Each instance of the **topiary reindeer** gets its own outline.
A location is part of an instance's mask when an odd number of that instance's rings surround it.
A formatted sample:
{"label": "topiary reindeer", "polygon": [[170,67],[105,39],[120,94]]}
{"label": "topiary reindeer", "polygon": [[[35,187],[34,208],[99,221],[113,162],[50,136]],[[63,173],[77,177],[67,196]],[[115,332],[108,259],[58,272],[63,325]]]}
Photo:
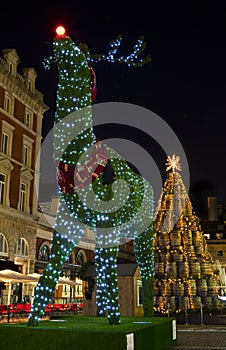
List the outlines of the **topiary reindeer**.
{"label": "topiary reindeer", "polygon": [[45,68],[49,68],[51,63],[56,63],[58,70],[58,84],[56,110],[54,124],[54,160],[56,165],[60,199],[54,229],[49,262],[38,282],[28,322],[29,327],[38,325],[44,313],[45,308],[52,298],[59,277],[68,258],[83,236],[86,227],[92,228],[96,236],[95,253],[95,264],[97,275],[97,316],[107,315],[109,324],[120,324],[120,309],[118,291],[117,261],[119,245],[122,239],[133,239],[135,243],[135,254],[142,278],[143,294],[144,316],[152,316],[153,264],[153,191],[148,182],[130,168],[125,160],[111,148],[103,144],[93,132],[92,103],[96,95],[95,72],[91,66],[91,62],[104,60],[108,62],[122,62],[132,66],[140,66],[150,61],[150,56],[138,61],[137,56],[144,50],[145,44],[142,37],[135,46],[133,53],[125,58],[115,56],[122,40],[121,36],[111,43],[111,49],[107,55],[90,55],[88,48],[85,44],[76,45],[70,37],[65,35],[64,29],[60,27],[53,42],[53,56],[45,60]]}

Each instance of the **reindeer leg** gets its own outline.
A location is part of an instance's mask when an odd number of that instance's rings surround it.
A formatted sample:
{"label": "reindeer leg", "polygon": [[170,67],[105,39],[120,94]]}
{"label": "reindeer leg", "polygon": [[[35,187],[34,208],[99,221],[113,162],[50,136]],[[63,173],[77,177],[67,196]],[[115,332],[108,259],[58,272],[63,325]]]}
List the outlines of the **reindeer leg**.
{"label": "reindeer leg", "polygon": [[106,271],[104,262],[106,258],[105,250],[102,248],[96,248],[95,251],[95,264],[97,276],[97,287],[96,298],[97,312],[97,316],[102,317],[106,315],[107,308],[107,304],[106,285],[107,284],[106,277]]}
{"label": "reindeer leg", "polygon": [[69,256],[74,247],[73,243],[65,238],[62,238],[54,229],[52,244],[51,254],[49,262],[43,273],[40,278],[37,286],[33,303],[31,313],[28,320],[28,326],[37,326],[44,314],[45,309],[48,304],[53,296],[56,284],[57,284],[61,272],[62,272],[64,264]]}
{"label": "reindeer leg", "polygon": [[118,249],[118,245],[113,247],[101,248],[96,248],[95,254],[95,258],[97,277],[97,316],[103,316],[107,313],[109,324],[116,325],[120,323],[119,299],[118,292],[118,272],[117,267]]}

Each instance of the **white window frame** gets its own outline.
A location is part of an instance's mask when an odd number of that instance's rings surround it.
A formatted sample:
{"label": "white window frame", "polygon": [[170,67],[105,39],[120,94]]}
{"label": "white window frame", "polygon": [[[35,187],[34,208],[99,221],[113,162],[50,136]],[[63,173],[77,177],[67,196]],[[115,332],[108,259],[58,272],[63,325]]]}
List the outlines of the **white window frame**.
{"label": "white window frame", "polygon": [[6,155],[8,154],[9,142],[9,135],[7,133],[3,132],[2,135],[1,150],[2,153]]}
{"label": "white window frame", "polygon": [[10,74],[12,74],[14,70],[14,68],[13,70],[14,66],[12,62],[10,60],[8,63],[8,70]]}
{"label": "white window frame", "polygon": [[12,96],[7,92],[5,90],[4,105],[4,109],[8,114],[13,115],[14,107],[14,100]]}
{"label": "white window frame", "polygon": [[32,129],[33,125],[33,113],[27,108],[25,109],[24,122],[25,126],[27,126],[27,127]]}
{"label": "white window frame", "polygon": [[26,166],[30,166],[30,149],[28,145],[24,144],[23,147],[22,163]]}
{"label": "white window frame", "polygon": [[33,92],[33,88],[34,84],[32,79],[28,78],[27,83],[27,87],[29,91]]}
{"label": "white window frame", "polygon": [[23,134],[23,139],[22,156],[22,162],[25,166],[30,167],[31,167],[32,148],[32,143],[33,145],[34,140],[30,139],[27,135]]}
{"label": "white window frame", "polygon": [[[33,180],[33,177],[31,173],[28,169],[22,168],[21,170],[20,183],[19,194],[18,207],[17,205],[18,210],[21,210],[28,213],[30,212],[29,200],[30,196],[31,181]],[[22,186],[25,186],[25,190],[22,189]]]}
{"label": "white window frame", "polygon": [[[10,157],[11,157],[12,151],[13,133],[13,132],[15,128],[10,124],[3,120],[2,121],[2,127],[1,144],[1,152],[6,155]],[[3,146],[4,138],[7,134],[8,138],[6,154],[4,151]]]}
{"label": "white window frame", "polygon": [[3,257],[8,257],[9,253],[9,248],[7,240],[5,236],[5,235],[0,232],[0,256]]}
{"label": "white window frame", "polygon": [[10,206],[9,194],[10,190],[10,184],[11,172],[14,168],[11,162],[8,158],[2,158],[4,159],[0,159],[0,173],[4,175],[5,177],[5,183],[4,200],[4,205]]}
{"label": "white window frame", "polygon": [[25,257],[28,258],[29,247],[27,241],[23,238],[22,237],[18,239],[15,245],[14,255],[21,257]]}
{"label": "white window frame", "polygon": [[27,200],[27,185],[25,183],[21,182],[20,187],[20,195],[19,206],[19,210],[24,211],[26,211],[27,204],[26,206]]}
{"label": "white window frame", "polygon": [[141,294],[142,290],[142,282],[141,280],[137,280],[137,306],[142,306],[143,304],[142,305],[142,300],[140,300],[140,296],[142,293]]}
{"label": "white window frame", "polygon": [[[0,173],[0,200],[0,204],[5,204],[6,200],[6,175],[2,173]],[[2,177],[4,177],[4,182],[1,178]]]}

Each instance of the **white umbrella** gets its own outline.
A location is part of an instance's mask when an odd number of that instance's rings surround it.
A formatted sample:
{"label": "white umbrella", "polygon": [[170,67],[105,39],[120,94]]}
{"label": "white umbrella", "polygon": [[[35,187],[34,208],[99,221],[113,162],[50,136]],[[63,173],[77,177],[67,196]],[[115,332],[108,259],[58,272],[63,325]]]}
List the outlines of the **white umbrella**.
{"label": "white umbrella", "polygon": [[[71,280],[67,278],[61,277],[59,277],[58,282],[57,284],[60,285],[76,285],[76,282]],[[32,273],[30,274],[26,275],[33,278],[37,281],[35,282],[38,282],[40,277],[41,277],[41,274],[36,273]]]}
{"label": "white umbrella", "polygon": [[20,283],[33,282],[35,281],[35,278],[31,276],[14,271],[9,269],[4,269],[6,270],[0,270],[0,278],[2,282],[16,282]]}
{"label": "white umbrella", "polygon": [[8,283],[9,286],[8,291],[7,303],[8,305],[10,304],[10,300],[12,285],[14,283],[33,283],[35,282],[35,278],[31,276],[14,271],[9,269],[5,269],[0,271],[0,281],[3,282]]}

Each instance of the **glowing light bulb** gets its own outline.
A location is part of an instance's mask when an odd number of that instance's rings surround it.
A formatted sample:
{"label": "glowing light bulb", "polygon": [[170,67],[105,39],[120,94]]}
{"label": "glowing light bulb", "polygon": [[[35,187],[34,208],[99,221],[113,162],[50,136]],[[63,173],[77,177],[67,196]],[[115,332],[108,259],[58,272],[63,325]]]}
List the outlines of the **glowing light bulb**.
{"label": "glowing light bulb", "polygon": [[64,36],[66,31],[64,27],[63,26],[59,26],[56,28],[56,32],[58,36]]}

